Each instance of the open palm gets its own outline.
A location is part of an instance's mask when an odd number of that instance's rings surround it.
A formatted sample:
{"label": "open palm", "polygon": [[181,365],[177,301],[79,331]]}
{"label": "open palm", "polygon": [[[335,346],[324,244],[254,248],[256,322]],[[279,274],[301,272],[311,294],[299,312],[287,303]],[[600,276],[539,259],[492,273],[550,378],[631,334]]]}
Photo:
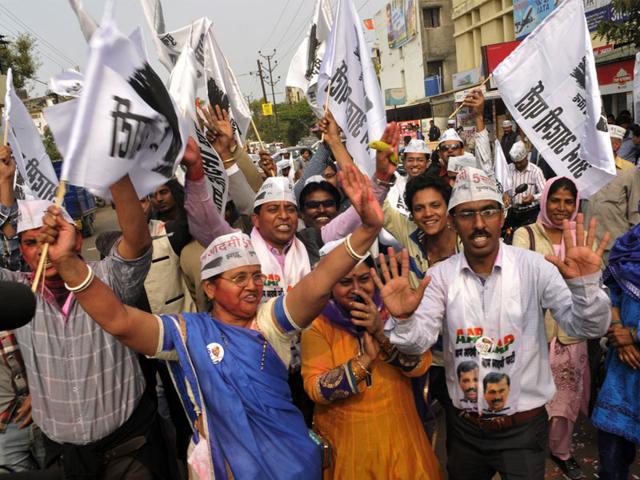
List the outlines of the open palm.
{"label": "open palm", "polygon": [[403,249],[402,253],[401,268],[400,273],[398,270],[398,263],[395,256],[395,252],[393,248],[388,248],[389,266],[385,260],[384,255],[379,256],[380,264],[380,268],[382,275],[383,281],[374,269],[370,269],[374,282],[379,290],[384,303],[389,313],[399,320],[405,319],[412,315],[418,307],[423,297],[426,288],[430,281],[430,277],[425,277],[416,289],[412,287],[409,280],[409,259],[407,250]]}
{"label": "open palm", "polygon": [[583,214],[578,214],[576,221],[576,229],[575,242],[574,240],[567,220],[563,220],[563,234],[565,253],[565,257],[563,261],[557,256],[547,255],[546,259],[555,265],[565,279],[572,279],[596,273],[600,271],[602,262],[602,258],[604,251],[610,240],[610,235],[607,231],[602,238],[598,242],[598,247],[594,252],[595,235],[597,220],[593,217],[589,223],[587,235],[585,238],[584,219]]}
{"label": "open palm", "polygon": [[376,228],[381,228],[384,223],[384,215],[381,207],[378,201],[375,197],[372,191],[370,182],[354,164],[347,164],[339,173],[342,189],[350,200],[352,205],[359,215],[364,225]]}

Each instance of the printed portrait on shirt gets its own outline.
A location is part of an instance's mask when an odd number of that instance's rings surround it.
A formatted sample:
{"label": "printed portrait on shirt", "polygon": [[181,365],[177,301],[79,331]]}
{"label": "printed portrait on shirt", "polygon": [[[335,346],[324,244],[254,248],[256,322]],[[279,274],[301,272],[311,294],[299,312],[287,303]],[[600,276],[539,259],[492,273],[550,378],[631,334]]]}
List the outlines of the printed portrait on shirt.
{"label": "printed portrait on shirt", "polygon": [[484,398],[486,406],[483,410],[488,413],[496,414],[499,413],[504,413],[511,408],[508,405],[510,390],[510,377],[506,373],[492,372],[483,377],[483,384]]}
{"label": "printed portrait on shirt", "polygon": [[473,361],[465,361],[457,365],[456,371],[459,385],[462,392],[462,396],[461,401],[464,402],[476,403],[478,398],[478,384],[479,368],[477,363]]}

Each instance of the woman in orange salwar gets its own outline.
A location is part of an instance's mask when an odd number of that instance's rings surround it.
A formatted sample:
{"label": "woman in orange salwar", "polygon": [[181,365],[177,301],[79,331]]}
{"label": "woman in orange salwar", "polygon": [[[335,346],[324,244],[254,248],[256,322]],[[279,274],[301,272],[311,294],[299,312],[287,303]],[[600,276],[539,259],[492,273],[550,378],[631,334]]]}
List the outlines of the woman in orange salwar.
{"label": "woman in orange salwar", "polygon": [[410,379],[424,374],[431,364],[431,352],[421,356],[410,356],[399,353],[389,342],[383,334],[384,312],[369,271],[372,261],[368,259],[358,265],[334,287],[331,300],[323,312],[302,335],[302,373],[306,392],[316,402],[313,428],[328,440],[333,449],[331,465],[324,470],[324,479],[440,479],[440,469],[416,410]]}

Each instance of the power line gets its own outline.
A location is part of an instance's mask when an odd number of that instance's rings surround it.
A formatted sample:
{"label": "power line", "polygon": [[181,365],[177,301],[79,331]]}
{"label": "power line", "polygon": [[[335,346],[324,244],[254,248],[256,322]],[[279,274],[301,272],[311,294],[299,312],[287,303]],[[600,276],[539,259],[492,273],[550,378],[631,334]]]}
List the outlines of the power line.
{"label": "power line", "polygon": [[[279,24],[282,19],[287,8],[291,0],[287,0],[287,1],[278,18],[272,30],[265,41],[263,43],[263,47],[261,48],[264,48],[275,32],[276,31]],[[301,5],[303,3],[302,0],[300,0]]]}
{"label": "power line", "polygon": [[[65,67],[57,60],[53,58],[43,51],[39,46],[37,42],[33,44],[37,54],[46,58],[57,65],[62,69]],[[7,26],[0,23],[0,27],[1,26],[9,33],[8,37],[15,40],[19,34],[13,33]]]}
{"label": "power line", "polygon": [[[285,31],[278,42],[274,48],[278,49],[282,43],[282,42],[289,32],[289,30],[285,30]],[[301,1],[300,0],[299,6],[295,13],[294,13],[293,17],[294,21],[297,17],[305,2]]]}
{"label": "power line", "polygon": [[74,66],[77,62],[63,52],[57,47],[51,43],[21,20],[20,18],[15,15],[5,6],[0,4],[0,9],[4,10],[9,16],[9,20],[11,20],[15,23],[19,24],[33,34],[36,38],[40,39],[44,46],[48,47],[51,51],[59,57],[65,62],[67,62]]}

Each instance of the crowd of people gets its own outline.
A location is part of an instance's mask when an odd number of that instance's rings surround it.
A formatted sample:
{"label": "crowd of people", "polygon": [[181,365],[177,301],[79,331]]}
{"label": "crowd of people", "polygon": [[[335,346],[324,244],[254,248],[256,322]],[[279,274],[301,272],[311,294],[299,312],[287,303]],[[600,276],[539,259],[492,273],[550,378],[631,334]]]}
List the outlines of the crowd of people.
{"label": "crowd of people", "polygon": [[[110,187],[120,231],[102,232],[95,241],[102,260],[86,261],[81,254],[83,239],[64,209],[45,201],[15,199],[15,164],[10,147],[0,147],[1,279],[30,285],[45,243],[49,248],[34,319],[22,327],[0,334],[0,467],[8,472],[30,472],[31,478],[114,479],[259,478],[282,479],[442,478],[445,469],[450,479],[542,479],[549,456],[570,480],[584,478],[571,441],[580,411],[597,429],[601,479],[626,479],[640,443],[640,170],[640,129],[624,112],[608,127],[618,175],[586,201],[571,178],[556,176],[512,121],[503,121],[500,145],[507,160],[511,189],[505,190],[494,176],[494,155],[484,121],[484,95],[475,89],[463,101],[474,117],[474,135],[467,146],[453,124],[441,131],[432,121],[426,136],[402,142],[399,125],[390,122],[380,140],[389,148],[377,150],[372,178],[359,171],[330,112],[318,123],[323,140],[294,163],[284,150],[276,158],[261,150],[255,160],[235,141],[229,116],[217,106],[203,110],[202,126],[228,172],[229,200],[223,213],[215,207],[197,142],[190,138],[182,160],[184,182],[173,179],[140,200],[127,176]],[[434,440],[446,436],[446,463],[434,454]],[[394,159],[401,150],[401,170]]]}

